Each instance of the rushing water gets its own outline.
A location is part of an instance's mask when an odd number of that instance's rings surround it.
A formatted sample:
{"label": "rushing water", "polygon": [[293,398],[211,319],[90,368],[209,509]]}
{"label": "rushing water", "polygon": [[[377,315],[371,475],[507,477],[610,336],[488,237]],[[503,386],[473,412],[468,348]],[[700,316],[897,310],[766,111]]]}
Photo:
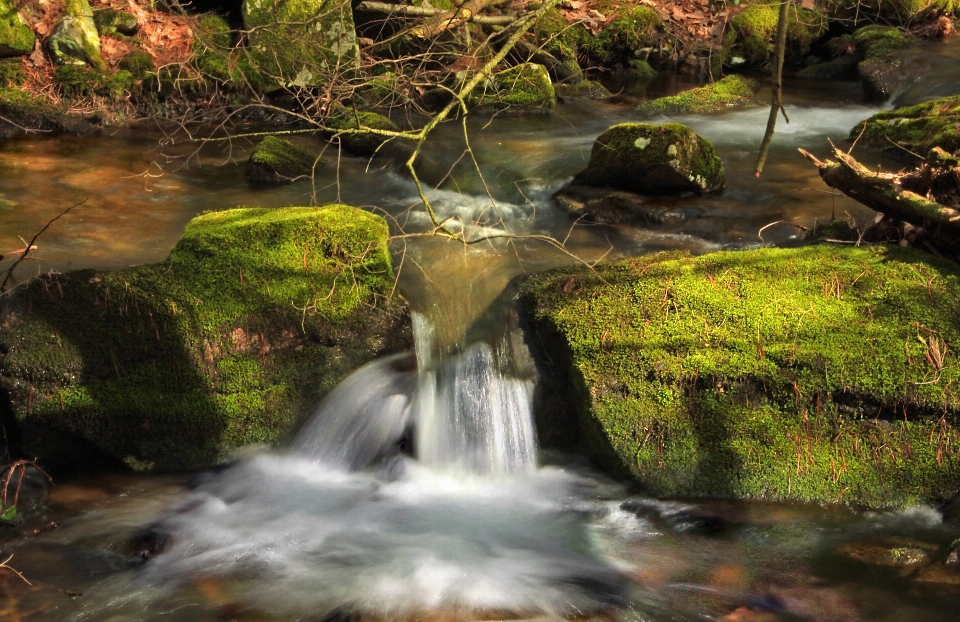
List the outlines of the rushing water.
{"label": "rushing water", "polygon": [[[570,262],[570,256],[533,240],[461,247],[436,238],[396,244],[401,290],[414,312],[415,351],[374,362],[357,371],[324,399],[287,450],[250,449],[224,469],[187,478],[110,475],[53,488],[48,510],[35,524],[60,521],[59,528],[5,545],[31,585],[0,571],[1,618],[22,612],[28,620],[125,621],[576,618],[639,620],[718,620],[741,606],[769,613],[765,620],[957,620],[960,587],[929,573],[860,563],[842,552],[913,541],[940,551],[958,534],[930,508],[876,514],[798,505],[648,499],[602,477],[574,457],[538,452],[531,410],[533,367],[502,294],[513,276]],[[856,85],[789,85],[790,125],[780,123],[764,177],[754,180],[751,170],[767,113],[761,109],[710,116],[674,117],[713,141],[727,168],[728,189],[721,197],[659,198],[674,217],[655,228],[576,226],[549,201],[550,194],[585,164],[593,138],[614,122],[643,119],[622,96],[617,103],[564,104],[552,117],[496,119],[471,123],[471,145],[483,177],[465,155],[462,129],[456,122],[439,127],[424,153],[424,172],[444,182],[429,194],[438,214],[460,220],[473,236],[495,228],[565,237],[568,250],[586,259],[680,248],[696,253],[768,242],[789,243],[802,227],[848,212],[862,222],[873,215],[852,201],[826,192],[815,171],[795,150],[801,146],[820,154],[878,108],[862,104]],[[29,271],[83,267],[115,268],[164,258],[188,219],[202,211],[244,205],[278,206],[343,201],[385,213],[397,230],[416,231],[428,226],[413,185],[403,175],[350,158],[322,170],[315,182],[254,191],[243,183],[241,165],[250,147],[239,142],[228,151],[157,148],[156,138],[142,132],[83,138],[21,139],[0,145],[0,253],[14,249],[65,206],[86,200],[43,237]],[[925,99],[955,87],[957,81],[935,72],[906,88],[900,97]],[[163,551],[140,564],[132,547],[144,541]],[[870,164],[897,165],[863,152]],[[959,48],[953,43],[941,52],[949,61]]]}

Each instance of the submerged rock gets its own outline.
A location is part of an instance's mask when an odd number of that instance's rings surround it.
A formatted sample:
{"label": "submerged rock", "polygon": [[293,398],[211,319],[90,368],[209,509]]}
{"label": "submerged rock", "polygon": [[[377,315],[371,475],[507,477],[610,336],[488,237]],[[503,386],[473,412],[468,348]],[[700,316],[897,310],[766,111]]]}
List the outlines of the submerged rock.
{"label": "submerged rock", "polygon": [[320,168],[319,154],[290,141],[273,136],[267,136],[256,147],[248,160],[245,176],[252,184],[280,184],[292,182],[299,178],[310,177]]}
{"label": "submerged rock", "polygon": [[34,50],[36,37],[33,31],[20,14],[18,9],[21,5],[13,0],[0,0],[0,57],[18,56],[28,54]]}
{"label": "submerged rock", "polygon": [[718,112],[723,110],[747,108],[759,105],[755,95],[759,87],[756,81],[736,75],[730,75],[714,83],[685,91],[673,96],[659,98],[639,105],[638,109],[644,112],[659,113],[699,113]]}
{"label": "submerged rock", "polygon": [[932,148],[937,147],[948,153],[954,153],[960,150],[960,95],[933,100],[912,106],[882,111],[856,125],[850,132],[851,140],[860,137],[860,144],[870,145],[902,157],[910,152],[920,155],[926,155]]}
{"label": "submerged rock", "polygon": [[313,87],[325,85],[332,75],[352,71],[359,67],[359,50],[350,1],[341,0],[244,0],[242,6],[244,24],[249,33],[249,53],[259,70],[269,77],[276,87]]}
{"label": "submerged rock", "polygon": [[403,301],[389,297],[395,283],[387,246],[388,228],[383,218],[343,204],[318,208],[240,209],[205,214],[193,219],[166,261],[109,273],[85,270],[41,277],[0,302],[0,382],[9,393],[11,410],[18,424],[64,430],[139,470],[192,468],[216,463],[244,444],[278,442],[318,399],[350,372],[380,355],[409,346],[409,321]]}
{"label": "submerged rock", "polygon": [[479,87],[469,103],[472,108],[483,111],[509,110],[518,112],[529,111],[550,111],[556,105],[556,97],[553,85],[546,67],[533,63],[524,63],[495,74]]}
{"label": "submerged rock", "polygon": [[960,447],[956,428],[960,422],[960,363],[936,354],[960,348],[955,300],[960,299],[960,269],[954,264],[914,251],[885,245],[863,248],[818,245],[800,248],[725,252],[691,258],[679,253],[663,253],[585,268],[568,268],[535,275],[519,283],[522,313],[538,356],[542,382],[539,394],[563,396],[553,401],[556,412],[537,412],[538,425],[555,436],[564,430],[568,444],[579,441],[594,461],[608,471],[635,480],[643,489],[658,496],[705,496],[852,504],[877,507],[930,503],[950,497],[960,486]]}
{"label": "submerged rock", "polygon": [[574,185],[569,185],[559,190],[553,198],[560,207],[567,211],[571,218],[599,224],[624,224],[657,225],[673,220],[695,217],[699,214],[693,208],[685,207],[678,209],[662,202],[653,202],[646,197],[631,192],[613,191],[608,189]]}
{"label": "submerged rock", "polygon": [[101,56],[100,38],[94,18],[93,11],[87,0],[67,0],[65,15],[55,30],[45,42],[48,52],[56,65],[87,64],[102,72],[108,69]]}
{"label": "submerged rock", "polygon": [[659,125],[639,123],[623,123],[611,127],[598,137],[593,146],[587,168],[574,177],[573,184],[596,187],[608,187],[629,192],[652,195],[688,192],[720,192],[725,186],[723,163],[715,153],[711,142],[697,135],[689,127],[674,123]]}

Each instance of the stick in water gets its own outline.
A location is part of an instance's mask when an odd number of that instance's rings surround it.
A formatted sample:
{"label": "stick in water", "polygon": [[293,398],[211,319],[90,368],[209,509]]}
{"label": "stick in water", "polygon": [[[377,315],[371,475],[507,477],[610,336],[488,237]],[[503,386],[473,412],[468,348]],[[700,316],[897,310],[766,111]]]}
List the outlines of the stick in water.
{"label": "stick in water", "polygon": [[87,199],[84,200],[67,208],[47,223],[41,230],[37,232],[26,246],[19,258],[10,266],[6,272],[5,277],[0,285],[0,293],[6,292],[6,285],[11,278],[16,267],[29,255],[30,251],[36,248],[35,243],[38,238],[55,222],[75,208],[85,203]]}
{"label": "stick in water", "polygon": [[[783,108],[781,99],[782,83],[782,70],[784,61],[787,30],[788,12],[790,0],[781,0],[778,22],[775,54],[772,69],[773,75],[771,109],[755,168],[755,176],[759,178],[766,160],[774,132],[778,114]],[[782,111],[786,120],[789,124],[786,112]]]}

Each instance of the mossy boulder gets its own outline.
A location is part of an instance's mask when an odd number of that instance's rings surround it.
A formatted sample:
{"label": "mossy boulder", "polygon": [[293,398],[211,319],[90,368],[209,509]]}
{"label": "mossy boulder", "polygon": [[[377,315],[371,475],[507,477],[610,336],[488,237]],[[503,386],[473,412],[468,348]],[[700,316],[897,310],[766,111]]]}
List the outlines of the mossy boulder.
{"label": "mossy boulder", "polygon": [[[652,494],[667,496],[707,496],[849,504],[880,507],[930,503],[951,497],[960,485],[960,364],[954,354],[960,346],[960,272],[956,265],[915,251],[891,246],[847,247],[819,245],[800,248],[716,253],[694,258],[678,253],[651,255],[585,269],[569,268],[537,275],[520,284],[522,309],[538,351],[543,382],[538,404],[556,409],[537,411],[540,435],[558,445],[581,443],[596,463],[612,473],[631,478]],[[574,406],[564,417],[565,404]]]}
{"label": "mossy boulder", "polygon": [[244,24],[249,33],[249,49],[252,66],[270,78],[276,87],[313,87],[326,85],[331,77],[356,70],[359,66],[359,50],[350,1],[343,0],[244,0],[242,7]]}
{"label": "mossy boulder", "polygon": [[[762,64],[772,59],[779,14],[778,4],[753,4],[738,14],[730,21],[728,34],[725,36],[722,56],[726,62],[731,62],[734,57],[739,57],[751,64]],[[798,63],[810,50],[810,46],[820,37],[827,32],[827,16],[819,10],[811,10],[793,6],[788,11],[787,41],[784,60],[789,63]]]}
{"label": "mossy boulder", "polygon": [[330,119],[327,124],[331,129],[337,131],[340,143],[349,153],[364,157],[371,157],[381,155],[396,155],[403,151],[405,145],[397,144],[397,140],[379,133],[375,130],[394,132],[399,132],[398,126],[385,116],[371,111],[358,111],[350,110]]}
{"label": "mossy boulder", "polygon": [[544,13],[531,29],[537,48],[544,50],[559,60],[575,74],[582,74],[577,58],[579,49],[590,36],[584,25],[576,22],[569,23],[558,9],[554,8]]}
{"label": "mossy boulder", "polygon": [[533,63],[524,63],[495,74],[479,86],[468,102],[471,108],[481,111],[495,111],[508,110],[518,112],[550,112],[556,103],[555,90],[546,67]]}
{"label": "mossy boulder", "polygon": [[0,302],[0,381],[9,395],[13,414],[20,426],[39,426],[70,433],[137,469],[169,470],[200,467],[222,461],[235,449],[251,443],[276,443],[296,425],[313,404],[351,371],[383,353],[407,347],[410,335],[405,305],[391,295],[395,281],[387,248],[388,228],[383,218],[349,206],[333,205],[318,208],[238,209],[205,214],[192,220],[169,257],[163,262],[112,272],[86,270],[42,277]]}
{"label": "mossy boulder", "polygon": [[856,125],[850,132],[851,140],[860,137],[859,144],[873,146],[899,156],[909,155],[908,151],[924,157],[932,148],[937,147],[951,154],[960,150],[960,95],[937,99],[912,106],[882,111]]}
{"label": "mossy boulder", "polygon": [[101,56],[100,37],[94,18],[93,10],[87,0],[67,0],[65,14],[54,31],[46,40],[45,44],[49,54],[56,65],[88,64],[103,73],[108,69]]}
{"label": "mossy boulder", "polygon": [[96,9],[93,13],[93,17],[98,31],[101,36],[115,36],[119,35],[128,36],[132,36],[136,33],[138,25],[136,16],[128,12],[109,8]]}
{"label": "mossy boulder", "polygon": [[674,96],[662,97],[639,105],[638,110],[651,113],[707,113],[733,109],[745,108],[760,105],[755,96],[759,87],[756,81],[737,75],[729,75],[716,82],[682,92]]}
{"label": "mossy boulder", "polygon": [[268,185],[288,183],[301,178],[309,178],[320,168],[319,153],[287,140],[273,136],[267,136],[255,148],[248,161],[245,175],[249,182],[259,185]]}
{"label": "mossy boulder", "polygon": [[648,195],[671,194],[686,192],[720,192],[725,186],[724,168],[710,141],[698,135],[685,125],[670,123],[660,125],[640,123],[622,123],[609,128],[595,140],[587,168],[575,176],[572,184],[597,187],[606,187]]}
{"label": "mossy boulder", "polygon": [[577,99],[606,99],[612,96],[611,92],[604,86],[598,82],[587,80],[582,80],[575,84],[559,84],[555,86],[555,95],[560,98]]}
{"label": "mossy boulder", "polygon": [[77,134],[85,134],[92,131],[93,127],[81,118],[67,114],[44,99],[29,93],[15,86],[0,88],[0,122],[0,137],[23,133],[24,129]]}
{"label": "mossy boulder", "polygon": [[855,79],[858,74],[858,60],[856,56],[852,55],[843,55],[828,61],[815,64],[804,68],[796,73],[796,77],[802,79],[832,80]]}
{"label": "mossy boulder", "polygon": [[960,10],[960,5],[954,0],[886,0],[878,4],[879,14],[885,21],[907,25],[921,12],[933,8],[938,8],[948,15],[956,15]]}
{"label": "mossy boulder", "polygon": [[145,51],[139,50],[131,53],[121,59],[117,65],[119,70],[127,71],[134,77],[138,79],[143,79],[149,73],[156,71],[155,65],[151,57]]}
{"label": "mossy boulder", "polygon": [[910,78],[903,75],[901,52],[916,45],[916,40],[908,34],[896,28],[872,25],[858,29],[852,36],[860,62],[857,68],[858,73],[863,81],[867,95],[875,99],[887,99],[903,84]]}
{"label": "mossy boulder", "polygon": [[23,63],[18,59],[13,59],[0,62],[0,87],[16,87],[23,86],[27,81],[27,75]]}
{"label": "mossy boulder", "polygon": [[635,57],[638,50],[655,46],[659,39],[658,32],[663,24],[662,19],[657,11],[647,6],[639,6],[627,4],[617,5],[601,2],[597,7],[600,12],[607,16],[608,20],[602,30],[595,36],[586,35],[582,39],[580,47],[590,59],[599,64],[612,65],[625,62]]}
{"label": "mossy boulder", "polygon": [[64,65],[57,68],[54,73],[54,81],[62,95],[70,99],[98,96],[111,100],[117,101],[129,94],[140,78],[125,70],[112,71],[110,70],[102,71],[83,65]]}
{"label": "mossy boulder", "polygon": [[33,51],[36,39],[34,32],[22,17],[18,8],[21,5],[13,0],[0,0],[0,57],[18,56],[28,54]]}

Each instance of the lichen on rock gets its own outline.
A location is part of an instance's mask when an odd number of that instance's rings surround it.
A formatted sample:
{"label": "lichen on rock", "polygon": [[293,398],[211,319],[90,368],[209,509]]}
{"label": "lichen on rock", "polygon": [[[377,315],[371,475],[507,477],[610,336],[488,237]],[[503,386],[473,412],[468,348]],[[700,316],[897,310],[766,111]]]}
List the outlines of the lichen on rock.
{"label": "lichen on rock", "polygon": [[101,57],[100,37],[94,18],[93,10],[87,0],[67,0],[65,13],[61,21],[45,42],[48,52],[56,65],[81,64],[88,64],[99,71],[106,72],[108,67]]}
{"label": "lichen on rock", "polygon": [[237,209],[204,214],[192,220],[169,257],[163,262],[112,272],[87,270],[44,276],[0,301],[0,381],[9,393],[14,416],[21,425],[40,425],[81,438],[120,461],[161,470],[201,467],[222,460],[238,447],[253,443],[275,443],[285,436],[317,400],[354,369],[384,353],[409,346],[409,323],[404,303],[392,296],[394,277],[387,245],[389,230],[383,218],[347,205],[270,209]]}
{"label": "lichen on rock", "polygon": [[595,462],[613,474],[631,478],[651,494],[666,496],[710,496],[848,504],[880,507],[939,502],[952,496],[960,485],[960,365],[952,354],[960,347],[956,302],[960,295],[960,270],[952,263],[896,246],[847,247],[817,245],[799,248],[715,253],[693,258],[674,251],[585,268],[568,268],[536,275],[520,284],[522,312],[532,331],[531,342],[554,363],[540,366],[546,384],[538,393],[552,399],[553,412],[537,412],[540,429],[554,428],[554,444],[581,442]]}
{"label": "lichen on rock", "polygon": [[297,179],[311,177],[320,166],[319,153],[287,140],[273,136],[266,136],[256,147],[248,160],[245,176],[253,184],[267,185],[288,183]]}
{"label": "lichen on rock", "polygon": [[664,97],[640,104],[638,109],[644,112],[659,113],[704,113],[751,107],[759,105],[755,95],[759,87],[757,81],[737,75],[729,75],[716,82],[682,92],[676,95]]}
{"label": "lichen on rock", "polygon": [[624,123],[610,127],[595,140],[587,168],[574,177],[573,185],[602,186],[643,194],[671,194],[685,192],[719,192],[725,187],[723,163],[716,154],[710,141],[699,136],[686,126],[674,123],[658,125],[641,123]]}

